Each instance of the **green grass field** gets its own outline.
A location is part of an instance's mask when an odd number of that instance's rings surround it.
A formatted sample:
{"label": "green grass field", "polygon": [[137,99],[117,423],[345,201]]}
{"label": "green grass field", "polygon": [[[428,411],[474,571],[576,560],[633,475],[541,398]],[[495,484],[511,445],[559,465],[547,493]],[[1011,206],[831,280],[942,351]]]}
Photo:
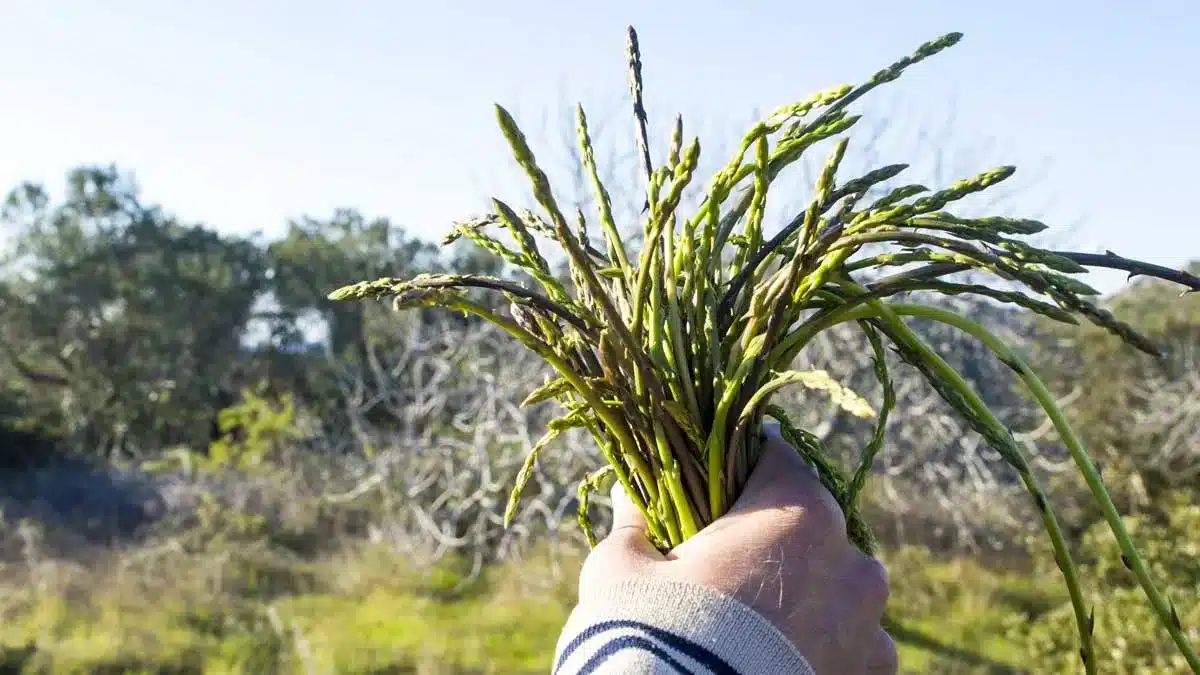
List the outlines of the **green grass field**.
{"label": "green grass field", "polygon": [[[546,673],[558,633],[570,609],[576,560],[565,559],[556,578],[545,555],[490,570],[472,582],[462,575],[463,567],[448,563],[418,574],[402,561],[379,550],[363,549],[314,565],[290,565],[254,555],[163,553],[140,562],[127,560],[95,570],[44,562],[26,581],[4,588],[0,644],[4,644],[6,673]],[[892,576],[891,629],[898,641],[905,673],[979,673],[1034,672],[1027,632],[1034,619],[1064,604],[1066,597],[1055,577],[1010,575],[988,571],[970,560],[938,561],[915,547],[886,556]]]}

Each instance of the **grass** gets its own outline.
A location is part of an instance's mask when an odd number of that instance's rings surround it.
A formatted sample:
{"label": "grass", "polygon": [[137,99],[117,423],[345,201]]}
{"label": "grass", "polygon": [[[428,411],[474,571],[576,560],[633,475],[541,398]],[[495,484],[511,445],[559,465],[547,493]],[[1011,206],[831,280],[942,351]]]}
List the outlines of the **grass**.
{"label": "grass", "polygon": [[[482,579],[454,591],[461,578],[450,566],[431,574],[410,568],[377,550],[358,549],[326,564],[329,585],[318,591],[286,593],[267,599],[250,600],[230,592],[204,591],[171,581],[147,594],[141,585],[95,573],[82,576],[96,589],[84,601],[71,583],[49,582],[36,600],[18,588],[5,588],[6,606],[0,634],[0,672],[41,673],[143,672],[148,673],[547,673],[556,640],[572,604],[573,578],[578,563],[566,564],[560,582],[530,583],[549,574],[546,558],[536,556],[522,563],[489,570]],[[883,553],[893,581],[891,631],[898,641],[903,673],[990,673],[1053,672],[1038,668],[1028,639],[1015,629],[1070,603],[1061,586],[1049,577],[990,570],[969,559],[939,560],[923,549],[914,547]],[[212,566],[211,559],[174,560],[173,569]],[[24,670],[3,670],[14,666],[25,654]],[[22,649],[31,642],[38,646],[30,653]]]}
{"label": "grass", "polygon": [[[13,663],[31,641],[38,644],[21,673],[119,672],[258,673],[268,672],[419,673],[542,673],[548,670],[555,642],[570,609],[577,561],[566,565],[560,582],[530,583],[530,579],[548,577],[546,558],[535,556],[522,564],[495,568],[465,588],[452,590],[462,579],[448,566],[428,575],[376,551],[359,549],[325,565],[328,585],[320,591],[298,592],[251,600],[233,592],[178,583],[177,577],[147,590],[148,578],[135,583],[103,573],[77,573],[44,580],[42,594],[35,598],[26,590],[5,587],[6,606],[0,631],[0,643]],[[948,659],[959,667],[982,663],[1019,664],[1020,643],[1005,638],[1002,629],[1021,604],[1005,600],[1006,579],[967,561],[940,564],[909,551],[888,562],[897,569],[896,602],[911,605],[900,644],[905,672],[930,672],[929,664]],[[214,565],[210,557],[170,560],[170,569],[203,568]],[[81,583],[100,589],[81,599]],[[1053,584],[1035,593],[1054,593]]]}
{"label": "grass", "polygon": [[[585,550],[536,548],[521,560],[487,566],[479,577],[468,576],[469,563],[451,557],[431,566],[420,566],[388,549],[343,537],[325,554],[298,558],[258,535],[236,541],[197,532],[189,541],[207,540],[206,546],[172,547],[170,539],[90,556],[87,565],[33,555],[0,571],[0,672],[7,673],[470,673],[547,673],[555,643],[574,601],[575,579]],[[1043,564],[1037,548],[1024,567],[987,565],[977,558],[941,556],[915,544],[881,550],[892,586],[887,627],[897,640],[903,673],[1077,673],[1080,665],[1069,653],[1073,610],[1068,593]],[[1189,671],[1179,651],[1155,638],[1156,618],[1136,587],[1112,561],[1116,547],[1101,521],[1075,543],[1085,578],[1099,580],[1088,587],[1088,600],[1105,599],[1097,605],[1097,651],[1109,665],[1105,671],[1170,675]],[[1165,523],[1133,518],[1129,526],[1147,542],[1146,558],[1190,625],[1200,621],[1200,572],[1193,563],[1197,550],[1177,545],[1181,541],[1200,541],[1200,494],[1171,499]]]}
{"label": "grass", "polygon": [[416,569],[375,547],[356,546],[317,565],[290,567],[292,588],[254,589],[244,581],[255,572],[252,561],[210,553],[165,553],[140,570],[46,565],[29,570],[36,578],[34,585],[4,583],[0,632],[0,672],[47,673],[144,672],[216,673],[323,672],[368,673],[545,673],[556,638],[571,604],[569,582],[532,584],[518,569],[548,568],[543,559],[535,557],[526,567],[488,569],[482,577],[464,584],[462,569],[451,560],[431,569]]}

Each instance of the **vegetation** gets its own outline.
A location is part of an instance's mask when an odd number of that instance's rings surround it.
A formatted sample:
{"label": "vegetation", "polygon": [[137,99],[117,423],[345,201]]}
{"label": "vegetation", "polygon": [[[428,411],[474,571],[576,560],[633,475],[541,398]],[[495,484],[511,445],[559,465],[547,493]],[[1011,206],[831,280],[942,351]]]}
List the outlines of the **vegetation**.
{"label": "vegetation", "polygon": [[[482,275],[530,292],[544,286],[532,271],[473,244],[492,240],[525,260],[520,240],[469,226],[445,249],[414,239],[397,225],[346,209],[289,223],[279,238],[228,235],[144,202],[135,183],[118,167],[86,166],[71,170],[62,195],[30,183],[14,187],[0,212],[7,248],[0,259],[0,672],[293,673],[545,673],[561,623],[572,605],[577,564],[588,547],[574,519],[581,503],[574,485],[608,460],[587,429],[566,428],[529,463],[526,455],[555,415],[544,406],[519,406],[533,390],[561,375],[493,322],[424,308],[397,314],[381,303],[330,301],[328,290],[355,279]],[[830,482],[869,530],[891,578],[888,626],[899,642],[905,673],[1079,673],[1078,606],[1093,610],[1095,663],[1102,672],[1191,673],[1137,578],[1126,570],[1108,519],[1037,398],[989,346],[957,326],[965,316],[1025,357],[1092,458],[1149,576],[1174,607],[1185,638],[1200,644],[1200,583],[1193,563],[1200,551],[1200,295],[1181,296],[1176,282],[1139,277],[1117,296],[1089,300],[1163,350],[1156,360],[1093,322],[1065,323],[997,298],[916,290],[882,301],[890,307],[923,306],[920,315],[899,314],[915,336],[936,351],[1019,444],[1033,478],[1056,508],[1062,545],[1078,567],[1076,598],[1064,587],[1042,519],[1019,475],[919,371],[884,353],[894,401],[885,423],[862,411],[883,412],[877,353],[856,319],[815,331],[787,368],[802,387],[778,389],[771,399],[824,455],[827,480],[863,463],[862,448],[880,447],[864,484]],[[643,228],[617,237],[648,260],[647,291],[667,288],[663,259],[691,262],[664,224],[656,247]],[[748,216],[762,208],[752,181],[782,144],[753,137],[735,176],[753,185],[733,201]],[[610,191],[614,224],[637,223],[641,191],[620,186],[597,157],[594,170]],[[643,310],[644,334],[675,335],[670,296],[663,293]],[[546,254],[546,266],[575,303],[598,301],[578,293],[571,259]],[[473,288],[462,297],[503,318],[511,301]],[[515,322],[543,326],[539,310],[517,304]],[[748,243],[730,229],[727,262],[732,266]],[[659,168],[657,214],[676,174]],[[584,189],[592,190],[592,168],[566,167]],[[711,506],[706,484],[685,493],[690,503]],[[886,318],[855,314],[848,314],[888,335]],[[698,213],[703,191],[692,188],[679,199]],[[656,364],[676,358],[672,349],[642,352]],[[611,255],[598,220],[599,241],[591,260]],[[735,363],[733,338],[717,352],[723,364]],[[880,184],[858,203],[871,204],[893,189]],[[592,527],[602,535],[607,511],[592,508]],[[920,176],[914,182],[951,185],[956,176]],[[878,241],[862,249],[863,260],[888,253]],[[623,282],[599,265],[606,293]],[[679,308],[679,329],[691,331],[693,311]],[[677,297],[698,298],[683,274]],[[840,308],[841,298],[814,292],[813,299]],[[559,204],[583,202],[557,185]],[[926,234],[947,241],[963,238],[941,229]],[[787,198],[774,182],[773,205]]]}
{"label": "vegetation", "polygon": [[[571,608],[578,555],[536,550],[524,559],[489,568],[482,576],[471,578],[467,562],[450,557],[431,567],[418,568],[385,547],[356,544],[316,562],[296,560],[281,547],[247,546],[258,534],[240,540],[238,552],[217,540],[229,533],[213,532],[206,548],[187,551],[165,548],[115,558],[99,569],[43,561],[28,565],[4,582],[1,666],[26,668],[18,672],[194,672],[217,673],[297,672],[544,673],[548,669],[558,631]],[[884,552],[894,588],[889,628],[898,641],[904,673],[1078,673],[1072,647],[1073,611],[1067,594],[1049,571],[997,570],[970,558],[946,560],[917,545]],[[1188,669],[1177,650],[1157,636],[1157,620],[1122,571],[1107,561],[1115,551],[1110,534],[1102,523],[1087,536],[1079,557],[1084,578],[1103,580],[1105,593],[1096,593],[1098,654],[1109,672],[1182,673]],[[1180,615],[1192,624],[1200,617],[1200,584],[1193,561],[1198,551],[1177,545],[1179,541],[1200,541],[1200,505],[1179,503],[1167,528],[1143,530],[1140,521],[1130,526],[1141,536],[1147,560],[1170,593],[1180,598]]]}
{"label": "vegetation", "polygon": [[[979,323],[954,312],[922,304],[885,303],[884,299],[917,290],[990,297],[1070,325],[1084,318],[1151,356],[1160,357],[1157,345],[1087,299],[1099,293],[1071,276],[1101,265],[1169,279],[1200,291],[1200,278],[1119,257],[1048,251],[1015,238],[1045,230],[1038,221],[998,217],[968,218],[943,209],[1012,176],[1015,167],[999,167],[935,192],[915,183],[880,191],[881,184],[902,174],[906,165],[885,165],[848,181],[837,176],[850,141],[840,137],[830,154],[806,209],[768,240],[761,229],[769,185],[812,146],[850,130],[858,119],[846,111],[851,103],[962,39],[956,32],[925,44],[857,87],[839,86],[779,109],[748,131],[732,161],[714,176],[699,208],[689,217],[676,212],[699,162],[700,139],[683,146],[682,118],[677,118],[666,164],[655,170],[649,149],[637,35],[630,27],[628,53],[638,146],[647,183],[642,246],[636,257],[623,241],[596,166],[585,113],[576,109],[583,171],[592,178],[604,251],[593,246],[582,209],[571,226],[523,133],[506,110],[497,105],[498,122],[548,219],[494,199],[495,212],[458,225],[445,241],[467,238],[537,280],[541,292],[488,275],[423,274],[403,281],[388,276],[340,288],[329,295],[332,300],[390,299],[394,308],[442,307],[490,320],[544,359],[559,375],[533,391],[524,404],[553,400],[566,409],[529,453],[510,500],[509,519],[541,449],[565,429],[584,428],[592,434],[607,462],[580,483],[580,521],[591,544],[587,495],[614,476],[645,517],[654,545],[669,551],[724,514],[737,498],[757,459],[763,415],[778,419],[786,437],[816,469],[846,512],[850,537],[863,551],[874,552],[874,542],[859,512],[858,498],[883,442],[885,425],[895,403],[885,345],[920,373],[1017,473],[1039,510],[1070,596],[1081,641],[1078,652],[1088,673],[1096,672],[1094,609],[1087,605],[1065,533],[1021,445],[962,377],[900,318],[907,315],[948,324],[978,339],[1023,382],[1049,418],[1077,465],[1118,544],[1120,559],[1140,585],[1159,621],[1195,672],[1200,666],[1176,607],[1154,583],[1088,452],[1041,379],[1017,352]],[[790,383],[826,391],[852,414],[878,418],[877,430],[851,475],[844,475],[813,433],[796,425],[770,398]],[[870,342],[884,399],[879,413],[820,371],[791,370],[795,357],[818,332],[847,321],[857,321]],[[553,240],[566,253],[574,294],[553,274],[534,234]],[[1047,298],[1043,301],[1015,290],[946,281],[951,274],[972,270],[987,273]],[[510,318],[466,296],[468,288],[498,291],[512,302]],[[485,232],[489,226],[504,226],[518,245],[514,250]],[[734,205],[725,203],[743,181],[751,183]],[[880,276],[890,267],[906,268],[889,276]]]}

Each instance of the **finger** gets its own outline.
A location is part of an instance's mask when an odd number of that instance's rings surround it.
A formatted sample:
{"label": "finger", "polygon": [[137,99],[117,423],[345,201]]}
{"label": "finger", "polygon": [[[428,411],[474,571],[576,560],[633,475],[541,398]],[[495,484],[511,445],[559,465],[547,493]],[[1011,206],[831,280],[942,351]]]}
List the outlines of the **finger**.
{"label": "finger", "polygon": [[890,595],[887,570],[879,559],[855,551],[853,555],[854,563],[851,592],[859,605],[865,611],[863,616],[873,623],[882,621]]}
{"label": "finger", "polygon": [[[731,519],[725,522],[738,522],[744,517],[760,526],[763,522],[753,516],[760,512],[770,513],[769,522],[788,531],[787,538],[797,545],[803,540],[808,545],[828,543],[851,550],[847,535],[845,514],[835,498],[821,482],[818,475],[791,445],[786,442],[778,432],[767,427],[765,445],[742,493],[726,515]],[[796,537],[803,530],[803,536]]]}
{"label": "finger", "polygon": [[648,526],[644,517],[627,493],[620,482],[615,482],[610,492],[610,498],[612,502],[613,514],[613,530],[624,529],[631,529],[638,530],[644,533],[648,532]]}
{"label": "finger", "polygon": [[648,534],[648,525],[643,515],[626,492],[621,483],[617,481],[610,492],[613,508],[613,526],[609,534],[597,547],[605,546],[609,550],[620,551],[619,555],[628,556],[629,562],[640,561],[662,561],[663,557],[650,541]]}
{"label": "finger", "polygon": [[819,479],[819,475],[816,469],[797,451],[788,442],[783,436],[780,422],[769,422],[763,424],[762,434],[766,443],[781,448],[786,449],[797,457],[808,472]]}
{"label": "finger", "polygon": [[898,654],[893,638],[881,628],[876,634],[870,647],[866,669],[867,675],[895,675],[899,671]]}
{"label": "finger", "polygon": [[837,503],[821,483],[817,472],[800,454],[796,449],[784,440],[777,424],[765,424],[763,449],[740,497],[731,508],[731,512],[785,504],[810,505],[820,503],[823,508]]}
{"label": "finger", "polygon": [[596,589],[606,587],[623,579],[648,573],[648,567],[664,560],[664,556],[651,543],[645,518],[618,482],[610,492],[613,509],[613,526],[608,535],[599,541],[586,558],[580,572],[578,588],[579,597],[584,598]]}

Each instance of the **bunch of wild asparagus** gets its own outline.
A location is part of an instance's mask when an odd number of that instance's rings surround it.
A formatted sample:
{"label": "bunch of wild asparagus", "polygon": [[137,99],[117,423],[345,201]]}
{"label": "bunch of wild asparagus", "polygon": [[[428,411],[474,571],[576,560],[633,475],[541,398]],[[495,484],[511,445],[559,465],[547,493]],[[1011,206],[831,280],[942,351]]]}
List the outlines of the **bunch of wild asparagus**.
{"label": "bunch of wild asparagus", "polygon": [[[639,154],[647,186],[639,251],[630,250],[615,221],[609,194],[599,177],[586,116],[576,108],[583,169],[594,191],[599,238],[592,238],[585,213],[564,214],[522,131],[504,108],[495,107],[501,127],[543,213],[493,200],[494,212],[456,225],[444,243],[466,238],[524,272],[534,283],[477,275],[427,274],[404,280],[385,278],[346,286],[329,295],[333,300],[391,298],[395,308],[438,307],[470,313],[497,324],[551,365],[558,376],[531,392],[524,405],[553,400],[565,409],[530,452],[512,494],[505,520],[511,519],[540,450],[568,428],[589,430],[608,461],[580,485],[580,523],[593,545],[587,496],[615,477],[645,516],[654,545],[668,551],[722,515],[737,498],[759,455],[763,417],[778,420],[785,438],[815,467],[846,513],[850,538],[867,553],[875,547],[857,500],[880,450],[895,397],[884,353],[887,345],[923,374],[944,400],[1010,464],[1037,505],[1073,602],[1086,672],[1096,672],[1093,624],[1063,532],[1020,444],[960,375],[906,324],[904,316],[944,322],[980,340],[1023,381],[1049,417],[1079,468],[1141,587],[1171,638],[1197,672],[1200,666],[1172,604],[1157,590],[1086,450],[1040,379],[1015,352],[982,325],[946,309],[894,300],[914,290],[985,296],[1072,324],[1081,316],[1147,353],[1158,354],[1153,344],[1090,300],[1098,292],[1072,276],[1098,266],[1163,278],[1197,291],[1200,278],[1117,256],[1047,251],[1019,239],[1046,229],[1039,221],[998,217],[966,218],[945,210],[949,205],[1010,178],[1015,168],[1001,166],[937,191],[913,183],[882,191],[907,165],[887,165],[846,181],[837,176],[849,143],[842,135],[860,119],[846,109],[864,95],[962,39],[958,32],[930,41],[857,87],[838,86],[777,110],[748,131],[731,161],[711,178],[700,207],[688,215],[677,213],[700,157],[699,139],[684,145],[681,118],[676,118],[667,161],[656,169],[649,150],[637,34],[629,28],[628,59]],[[824,391],[852,414],[876,418],[875,432],[853,472],[843,472],[814,435],[793,425],[771,395],[791,383]],[[884,402],[878,410],[822,372],[790,370],[794,358],[819,332],[849,320],[857,323],[870,343]],[[768,190],[775,178],[815,144],[836,138],[806,209],[768,238],[763,227]],[[508,316],[470,297],[470,289],[496,290],[512,302]],[[568,273],[559,276],[539,247],[538,238],[554,242],[565,252]],[[1007,289],[947,279],[964,270],[1004,279]],[[511,234],[511,244],[488,233],[494,227]]]}

